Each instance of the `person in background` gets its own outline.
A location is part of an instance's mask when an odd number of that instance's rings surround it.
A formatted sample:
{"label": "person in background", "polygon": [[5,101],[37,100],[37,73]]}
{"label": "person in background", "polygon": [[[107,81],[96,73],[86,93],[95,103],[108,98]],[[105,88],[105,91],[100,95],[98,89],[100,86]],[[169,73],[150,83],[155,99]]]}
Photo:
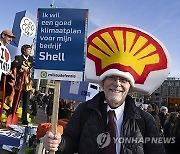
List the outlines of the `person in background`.
{"label": "person in background", "polygon": [[65,100],[63,99],[59,99],[59,108],[58,115],[58,119],[62,119],[65,118]]}
{"label": "person in background", "polygon": [[[6,101],[4,101],[8,104],[7,105],[6,111],[10,109],[8,108],[12,106],[12,100],[14,95],[13,91],[14,81],[14,76],[11,71],[6,74],[3,73],[0,80],[0,92],[1,98],[0,98],[1,100],[2,99],[2,97],[3,93],[5,94],[5,97],[4,97]],[[10,43],[15,37],[15,35],[11,32],[13,31],[8,30],[4,30],[1,32],[0,43],[0,47],[4,49],[0,49],[0,50],[4,50],[8,51],[8,48],[7,50],[6,45],[10,44]],[[5,84],[6,89],[5,92],[4,93],[3,90],[3,85]],[[6,77],[5,83],[4,83],[4,79],[5,75]],[[0,100],[0,102],[2,101]]]}
{"label": "person in background", "polygon": [[167,120],[168,116],[168,108],[165,106],[161,106],[159,116],[162,128],[164,128],[165,121]]}
{"label": "person in background", "polygon": [[51,122],[51,118],[53,109],[53,105],[54,95],[53,94],[49,94],[49,98],[47,104],[46,110],[47,118],[47,122],[50,123]]}
{"label": "person in background", "polygon": [[40,91],[38,91],[37,96],[37,103],[39,108],[43,108],[42,107],[43,102],[42,104],[42,98],[43,96]]}
{"label": "person in background", "polygon": [[168,117],[168,118],[165,123],[164,126],[164,136],[167,137],[172,137],[173,135],[173,131],[176,120],[178,116],[178,112],[171,112]]}
{"label": "person in background", "polygon": [[66,101],[65,110],[65,116],[67,120],[68,118],[68,121],[71,117],[74,111],[74,109],[75,101],[69,100],[71,101]]}
{"label": "person in background", "polygon": [[33,95],[31,100],[31,104],[32,106],[31,107],[32,113],[30,114],[32,119],[34,119],[36,116],[37,115],[38,103],[37,101],[38,93],[40,93],[40,91],[35,91]]}
{"label": "person in background", "polygon": [[45,94],[42,99],[42,103],[43,101],[42,105],[44,110],[46,111],[47,106],[49,102],[49,94]]}
{"label": "person in background", "polygon": [[179,154],[180,150],[180,145],[179,147],[180,143],[180,113],[179,111],[178,116],[175,123],[172,134],[173,136],[174,138],[175,136],[175,143],[174,143],[172,148],[169,152],[169,153],[167,152],[165,153],[168,154],[170,154],[171,151],[172,152],[173,150],[173,154]]}
{"label": "person in background", "polygon": [[158,114],[159,114],[159,107],[154,103],[150,103],[152,104],[149,104],[147,108],[147,112],[149,112],[154,118],[156,122],[156,124],[158,128],[159,132],[161,132],[162,127],[160,121]]}
{"label": "person in background", "polygon": [[165,145],[166,154],[179,154],[180,150],[179,145],[180,147],[180,120],[178,112],[173,112],[169,113],[168,119],[166,121],[164,125],[164,137],[169,139],[174,138],[175,138],[175,142],[174,143],[166,144]]}
{"label": "person in background", "polygon": [[20,85],[22,81],[21,80],[22,77],[24,72],[25,72],[24,76],[25,74],[24,82],[21,94],[22,104],[22,124],[26,125],[28,124],[27,117],[28,104],[30,95],[30,91],[33,90],[32,72],[33,58],[34,57],[30,56],[32,48],[31,45],[25,44],[21,47],[21,55],[19,55],[15,56],[15,60],[12,63],[12,70],[16,70],[17,73],[16,74],[15,91],[15,94],[12,107],[12,111],[14,110],[16,103],[15,105],[19,91]]}
{"label": "person in background", "polygon": [[[5,47],[6,50],[8,50],[6,47],[7,44],[11,44],[10,43],[15,37],[15,35],[11,32],[13,31],[7,30],[3,30],[1,33],[0,43],[0,47],[1,45]],[[1,86],[2,86],[3,80],[4,73],[1,78],[0,85]],[[10,72],[7,74],[9,75],[12,73]]]}
{"label": "person in background", "polygon": [[15,35],[11,32],[13,31],[7,30],[3,30],[1,33],[0,43],[5,46],[8,44],[10,44],[10,43],[15,37]]}

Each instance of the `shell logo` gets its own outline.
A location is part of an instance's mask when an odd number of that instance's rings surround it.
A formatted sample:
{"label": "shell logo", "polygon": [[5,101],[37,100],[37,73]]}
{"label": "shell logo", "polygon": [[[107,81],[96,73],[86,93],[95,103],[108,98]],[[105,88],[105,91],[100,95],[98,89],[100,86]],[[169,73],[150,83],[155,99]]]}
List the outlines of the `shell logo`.
{"label": "shell logo", "polygon": [[129,72],[134,78],[136,84],[143,84],[148,76],[150,72],[160,70],[167,69],[168,65],[168,61],[167,57],[165,53],[166,48],[156,39],[150,35],[142,31],[135,28],[119,26],[117,27],[108,27],[97,31],[88,37],[88,41],[87,52],[87,56],[90,60],[94,61],[95,65],[96,75],[99,76],[107,70],[115,68],[120,70],[124,72]]}

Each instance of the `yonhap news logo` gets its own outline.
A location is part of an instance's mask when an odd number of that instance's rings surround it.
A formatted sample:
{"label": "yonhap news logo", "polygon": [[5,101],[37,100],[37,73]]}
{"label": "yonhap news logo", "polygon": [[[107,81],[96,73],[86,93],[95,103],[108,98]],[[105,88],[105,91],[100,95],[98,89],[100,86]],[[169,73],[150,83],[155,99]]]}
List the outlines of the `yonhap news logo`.
{"label": "yonhap news logo", "polygon": [[115,137],[111,138],[109,132],[104,132],[106,133],[102,133],[97,136],[97,143],[99,147],[99,148],[103,148],[107,147],[110,143],[111,142],[115,143],[116,144],[123,144],[121,143],[130,144],[144,144],[148,143],[153,144],[171,144],[175,143],[175,137],[143,137],[145,138],[141,137]]}
{"label": "yonhap news logo", "polygon": [[107,147],[110,143],[111,141],[110,134],[107,132],[103,133],[102,133],[97,136],[97,143],[99,147],[99,148],[103,148]]}

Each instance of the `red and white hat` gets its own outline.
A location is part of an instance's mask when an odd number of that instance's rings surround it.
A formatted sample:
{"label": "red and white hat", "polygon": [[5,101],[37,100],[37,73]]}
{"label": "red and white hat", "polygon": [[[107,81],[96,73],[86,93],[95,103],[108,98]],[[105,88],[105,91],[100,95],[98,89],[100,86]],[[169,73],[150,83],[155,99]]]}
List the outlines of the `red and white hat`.
{"label": "red and white hat", "polygon": [[126,25],[121,25],[117,26],[111,26],[100,29],[91,34],[88,38],[87,49],[87,53],[85,69],[85,76],[87,81],[92,82],[98,83],[108,76],[113,75],[121,76],[129,80],[132,86],[132,90],[150,94],[156,90],[163,82],[167,77],[169,73],[170,61],[170,57],[168,52],[164,45],[160,41],[150,34],[144,31],[132,26]]}

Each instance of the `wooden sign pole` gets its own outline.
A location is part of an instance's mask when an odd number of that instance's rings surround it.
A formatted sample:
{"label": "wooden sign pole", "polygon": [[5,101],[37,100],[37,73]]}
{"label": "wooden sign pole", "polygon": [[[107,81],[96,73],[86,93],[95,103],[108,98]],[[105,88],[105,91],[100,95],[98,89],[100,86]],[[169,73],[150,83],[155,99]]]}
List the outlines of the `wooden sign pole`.
{"label": "wooden sign pole", "polygon": [[[52,127],[52,132],[53,134],[57,133],[57,126],[58,118],[59,104],[60,89],[60,81],[55,80],[55,86],[54,93],[53,108],[52,121],[51,119]],[[50,154],[55,154],[55,153],[54,151],[50,151]]]}

